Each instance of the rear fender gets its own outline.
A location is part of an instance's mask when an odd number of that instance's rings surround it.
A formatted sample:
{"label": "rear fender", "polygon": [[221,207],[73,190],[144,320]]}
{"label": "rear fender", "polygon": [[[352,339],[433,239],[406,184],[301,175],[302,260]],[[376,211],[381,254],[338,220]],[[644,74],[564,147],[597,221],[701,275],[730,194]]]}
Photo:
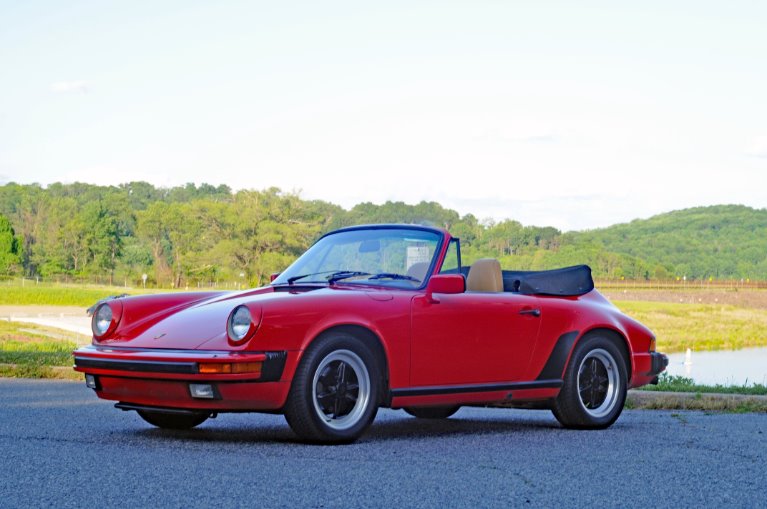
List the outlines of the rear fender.
{"label": "rear fender", "polygon": [[[570,353],[570,357],[571,357],[576,345],[585,338],[594,335],[601,335],[609,339],[617,345],[623,356],[627,371],[627,382],[630,383],[635,368],[632,355],[631,354],[631,347],[628,341],[622,333],[613,329],[601,327],[597,327],[586,331],[581,335],[575,343]],[[569,366],[570,359],[568,359],[568,364]]]}

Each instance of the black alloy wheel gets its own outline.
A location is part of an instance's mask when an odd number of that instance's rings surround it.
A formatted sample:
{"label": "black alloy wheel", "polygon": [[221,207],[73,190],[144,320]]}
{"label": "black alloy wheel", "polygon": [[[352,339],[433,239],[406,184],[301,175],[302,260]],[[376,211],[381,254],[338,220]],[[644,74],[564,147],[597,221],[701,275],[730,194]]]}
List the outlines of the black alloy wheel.
{"label": "black alloy wheel", "polygon": [[345,333],[337,333],[316,339],[306,351],[296,371],[284,411],[287,422],[302,440],[319,443],[349,443],[359,438],[375,418],[380,400],[381,375],[375,357],[366,345],[353,336]]}
{"label": "black alloy wheel", "polygon": [[613,424],[622,412],[627,394],[627,368],[621,348],[610,338],[597,334],[583,338],[576,346],[564,375],[564,385],[554,403],[552,409],[555,416],[562,425],[569,428],[584,429],[603,429]]}

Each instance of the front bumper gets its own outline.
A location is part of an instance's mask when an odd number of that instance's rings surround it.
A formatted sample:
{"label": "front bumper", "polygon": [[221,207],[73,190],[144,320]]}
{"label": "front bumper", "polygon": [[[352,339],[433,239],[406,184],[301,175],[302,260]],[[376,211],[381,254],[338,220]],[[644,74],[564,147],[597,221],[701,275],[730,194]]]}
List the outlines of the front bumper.
{"label": "front bumper", "polygon": [[[286,365],[296,357],[288,352],[243,352],[114,348],[91,346],[74,351],[74,370],[86,374],[98,396],[103,399],[162,408],[193,409],[208,409],[218,411],[272,410],[281,408],[286,400],[290,385],[289,380],[282,380]],[[214,397],[201,399],[192,395],[191,387],[192,385],[207,384],[213,388]],[[211,368],[225,366],[230,372],[211,373]]]}

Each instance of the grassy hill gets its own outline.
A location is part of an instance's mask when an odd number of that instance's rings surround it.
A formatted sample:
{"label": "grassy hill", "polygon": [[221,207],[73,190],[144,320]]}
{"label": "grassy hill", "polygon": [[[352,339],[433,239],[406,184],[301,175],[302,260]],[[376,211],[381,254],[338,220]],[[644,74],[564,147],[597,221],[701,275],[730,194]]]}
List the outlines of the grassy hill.
{"label": "grassy hill", "polygon": [[602,229],[565,234],[562,241],[579,247],[598,246],[609,252],[642,260],[653,269],[664,268],[672,275],[685,276],[689,278],[738,278],[767,279],[767,209],[756,209],[739,205],[721,205],[687,209],[666,213],[644,220],[636,220]]}

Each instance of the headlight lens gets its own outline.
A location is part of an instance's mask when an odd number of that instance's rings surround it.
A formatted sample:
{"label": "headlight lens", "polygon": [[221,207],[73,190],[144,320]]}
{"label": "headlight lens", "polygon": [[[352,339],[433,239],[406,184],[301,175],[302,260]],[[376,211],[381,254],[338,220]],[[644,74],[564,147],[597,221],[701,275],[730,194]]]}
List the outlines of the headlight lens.
{"label": "headlight lens", "polygon": [[252,329],[253,323],[251,312],[246,306],[238,306],[231,314],[229,319],[228,330],[229,337],[234,341],[242,341]]}
{"label": "headlight lens", "polygon": [[92,330],[95,336],[103,336],[109,329],[112,323],[113,317],[113,312],[111,308],[108,304],[104,303],[99,306],[93,316],[92,323]]}

